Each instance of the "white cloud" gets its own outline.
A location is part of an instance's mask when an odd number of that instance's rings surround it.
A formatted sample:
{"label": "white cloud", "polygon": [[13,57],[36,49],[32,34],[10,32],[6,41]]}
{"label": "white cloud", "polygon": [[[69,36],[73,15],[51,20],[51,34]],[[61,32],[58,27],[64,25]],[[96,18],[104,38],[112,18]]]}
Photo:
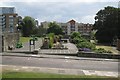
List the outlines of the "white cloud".
{"label": "white cloud", "polygon": [[81,22],[85,23],[89,23],[88,22],[93,24],[95,20],[94,19],[95,15],[89,15],[82,17]]}
{"label": "white cloud", "polygon": [[118,2],[120,0],[0,0],[0,2]]}
{"label": "white cloud", "polygon": [[0,6],[6,6],[8,5],[4,4],[4,2],[0,2]]}
{"label": "white cloud", "polygon": [[[0,2],[0,5],[3,6],[13,6],[15,7],[18,14],[22,16],[30,16],[34,18],[39,20],[40,22],[43,21],[51,21],[66,22],[70,20],[70,19],[74,19],[78,22],[90,23],[94,23],[94,16],[99,10],[104,8],[104,7],[108,5],[112,5],[114,6],[118,4],[111,2],[112,3],[103,2],[99,3],[101,2],[94,2],[98,0],[84,0],[84,2],[79,2],[75,3],[71,2],[28,2],[32,0],[27,0],[24,2]],[[80,1],[78,0],[74,0],[75,1]],[[87,1],[92,1],[90,2]],[[41,1],[43,0],[39,0]],[[69,0],[71,1],[73,1],[71,0]]]}

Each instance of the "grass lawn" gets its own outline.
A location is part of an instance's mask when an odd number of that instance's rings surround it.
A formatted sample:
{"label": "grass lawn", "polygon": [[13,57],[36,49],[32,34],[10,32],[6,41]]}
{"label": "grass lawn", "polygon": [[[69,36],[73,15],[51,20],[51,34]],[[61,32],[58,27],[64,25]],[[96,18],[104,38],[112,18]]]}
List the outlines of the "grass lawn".
{"label": "grass lawn", "polygon": [[31,38],[32,37],[20,37],[20,42],[25,43],[23,42],[28,42]]}
{"label": "grass lawn", "polygon": [[[2,78],[81,78],[80,80],[86,80],[86,77],[87,79],[90,79],[90,78],[96,78],[96,79],[93,79],[93,80],[101,80],[102,79],[102,80],[109,80],[111,77],[100,77],[100,76],[85,76],[85,75],[64,75],[64,74],[52,74],[52,73],[36,73],[36,72],[16,72],[16,71],[5,71],[2,73]],[[114,80],[117,80],[115,77]],[[99,78],[99,79],[98,79]],[[92,79],[91,80],[92,80]]]}
{"label": "grass lawn", "polygon": [[119,52],[119,51],[115,49],[114,49],[110,46],[97,45],[96,44],[96,48],[104,48],[105,50],[109,50],[110,51],[114,54],[120,53]]}

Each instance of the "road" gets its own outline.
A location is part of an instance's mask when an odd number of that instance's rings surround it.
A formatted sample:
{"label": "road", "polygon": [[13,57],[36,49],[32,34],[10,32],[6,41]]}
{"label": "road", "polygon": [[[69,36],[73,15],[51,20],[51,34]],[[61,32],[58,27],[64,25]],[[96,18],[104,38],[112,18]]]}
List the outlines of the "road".
{"label": "road", "polygon": [[38,67],[42,67],[57,68],[72,69],[78,69],[87,70],[102,71],[107,71],[118,72],[118,62],[106,61],[97,61],[81,60],[77,60],[63,59],[59,59],[43,58],[39,58],[27,57],[23,57],[3,56],[2,59],[2,64],[5,65],[10,65],[25,66]]}

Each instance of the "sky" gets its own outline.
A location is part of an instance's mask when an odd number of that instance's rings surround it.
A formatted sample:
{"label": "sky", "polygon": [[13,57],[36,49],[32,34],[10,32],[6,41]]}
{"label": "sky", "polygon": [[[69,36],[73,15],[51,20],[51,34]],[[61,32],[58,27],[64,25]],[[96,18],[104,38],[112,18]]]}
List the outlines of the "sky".
{"label": "sky", "polygon": [[97,12],[105,7],[109,6],[118,7],[118,1],[120,0],[0,0],[0,7],[10,6],[15,7],[16,11],[18,14],[19,15],[23,17],[26,16],[30,16],[36,19],[40,22],[49,21],[66,22],[67,22],[72,19],[76,20],[76,22],[81,23],[89,23],[94,24],[95,21],[94,18]]}

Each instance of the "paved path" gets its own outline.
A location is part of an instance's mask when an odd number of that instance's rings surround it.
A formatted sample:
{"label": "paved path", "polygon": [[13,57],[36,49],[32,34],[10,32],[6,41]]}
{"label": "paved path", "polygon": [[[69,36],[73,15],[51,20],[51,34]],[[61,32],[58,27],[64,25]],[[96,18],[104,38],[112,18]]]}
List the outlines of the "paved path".
{"label": "paved path", "polygon": [[[56,49],[40,49],[40,48],[42,45],[42,38],[38,38],[38,41],[35,42],[35,49],[39,50],[40,55],[42,53],[43,54],[47,53],[48,54],[76,54],[78,50],[76,46],[75,45],[71,43],[68,43],[62,44],[68,48],[69,49],[62,49],[64,50]],[[30,51],[29,42],[25,42],[23,45],[23,47],[21,48],[16,49],[11,52],[25,52]],[[31,49],[32,49],[32,52],[34,50],[33,45]]]}
{"label": "paved path", "polygon": [[77,48],[74,44],[70,43],[67,43],[63,44],[64,46],[68,48],[69,49],[61,49],[63,50],[59,49],[40,49],[39,53],[46,54],[46,53],[49,54],[77,54],[78,50]]}
{"label": "paved path", "polygon": [[75,52],[76,54],[78,50],[76,46],[74,45],[76,44],[70,43],[65,43],[67,44],[62,44],[67,47],[70,52]]}
{"label": "paved path", "polygon": [[[18,48],[12,51],[18,51],[19,52],[26,51],[24,52],[29,51],[30,51],[29,42],[25,42],[24,44],[23,42],[23,47],[22,48]],[[40,38],[37,39],[39,40],[35,42],[35,49],[39,49],[42,44],[42,39]],[[32,52],[34,50],[33,46],[32,44],[31,48]]]}

